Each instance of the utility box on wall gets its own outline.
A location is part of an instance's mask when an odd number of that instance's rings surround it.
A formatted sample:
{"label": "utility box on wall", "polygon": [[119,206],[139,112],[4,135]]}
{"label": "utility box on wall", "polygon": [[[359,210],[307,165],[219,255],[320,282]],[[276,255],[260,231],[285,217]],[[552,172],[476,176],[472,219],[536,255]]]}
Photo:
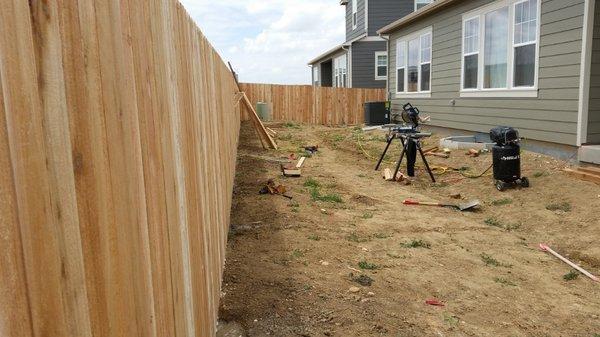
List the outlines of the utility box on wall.
{"label": "utility box on wall", "polygon": [[368,102],[364,103],[364,118],[365,124],[369,126],[376,125],[384,125],[390,123],[391,105],[389,101],[384,101],[382,102]]}

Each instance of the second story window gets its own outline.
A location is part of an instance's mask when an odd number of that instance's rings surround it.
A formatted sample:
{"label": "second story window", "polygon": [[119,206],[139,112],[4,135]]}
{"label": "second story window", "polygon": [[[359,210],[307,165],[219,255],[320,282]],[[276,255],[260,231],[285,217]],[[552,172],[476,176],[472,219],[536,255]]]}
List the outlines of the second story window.
{"label": "second story window", "polygon": [[375,78],[377,80],[386,80],[387,76],[387,63],[388,65],[387,56],[387,52],[376,52],[375,55],[375,65],[376,69]]}
{"label": "second story window", "polygon": [[415,11],[416,11],[426,6],[434,1],[435,0],[415,0]]}
{"label": "second story window", "polygon": [[358,0],[351,0],[352,2],[352,29],[356,29],[357,27],[358,19],[357,14],[358,16]]}

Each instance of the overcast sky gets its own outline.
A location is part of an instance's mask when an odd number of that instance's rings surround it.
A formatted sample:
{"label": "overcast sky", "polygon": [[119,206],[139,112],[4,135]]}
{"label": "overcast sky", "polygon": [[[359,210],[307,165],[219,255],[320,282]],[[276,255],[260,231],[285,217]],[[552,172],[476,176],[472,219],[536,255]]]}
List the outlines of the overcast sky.
{"label": "overcast sky", "polygon": [[345,36],[344,7],[339,5],[339,0],[184,0],[180,0],[201,29],[226,62],[230,60],[243,82],[273,83],[282,84],[310,84],[310,71],[307,64],[311,59],[343,42]]}

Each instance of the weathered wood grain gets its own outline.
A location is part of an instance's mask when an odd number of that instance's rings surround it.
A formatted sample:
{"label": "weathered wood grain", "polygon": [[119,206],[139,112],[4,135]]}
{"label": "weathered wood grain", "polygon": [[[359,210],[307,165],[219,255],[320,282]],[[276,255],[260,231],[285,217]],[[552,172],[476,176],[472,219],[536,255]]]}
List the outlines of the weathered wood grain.
{"label": "weathered wood grain", "polygon": [[230,213],[241,110],[232,100],[237,89],[230,71],[182,7],[176,0],[38,1],[0,0],[0,190],[2,194],[0,226],[0,297],[0,336],[212,336],[215,330]]}

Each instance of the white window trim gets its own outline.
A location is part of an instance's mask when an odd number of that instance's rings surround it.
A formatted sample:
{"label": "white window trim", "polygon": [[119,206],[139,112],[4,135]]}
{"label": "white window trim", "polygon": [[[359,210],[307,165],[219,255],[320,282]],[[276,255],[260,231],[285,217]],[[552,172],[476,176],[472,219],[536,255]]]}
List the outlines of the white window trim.
{"label": "white window trim", "polygon": [[[517,97],[539,97],[539,69],[540,47],[541,15],[541,4],[542,0],[537,0],[537,20],[535,69],[534,82],[534,86],[530,87],[514,87],[514,48],[521,45],[533,44],[531,42],[522,44],[514,44],[515,6],[528,0],[501,0],[488,5],[483,6],[470,12],[463,14],[462,19],[461,44],[461,68],[460,97]],[[508,18],[509,24],[507,37],[508,41],[507,56],[507,88],[483,88],[484,77],[485,31],[485,14],[499,9],[504,7],[508,7]],[[479,18],[479,44],[478,67],[478,89],[464,89],[465,56],[469,55],[464,53],[465,47],[464,42],[465,22],[475,18]]]}
{"label": "white window trim", "polygon": [[358,0],[351,0],[352,2],[352,14],[351,18],[352,28],[353,30],[357,28],[358,24]]}
{"label": "white window trim", "polygon": [[[375,52],[375,80],[386,80],[387,78],[387,74],[389,67],[389,61],[387,57],[387,52],[383,51],[379,51],[381,52]],[[378,62],[378,58],[381,56],[385,56],[386,58],[386,75],[380,76],[376,75],[378,74],[378,66],[379,68]]]}
{"label": "white window trim", "polygon": [[417,11],[418,9],[418,4],[421,4],[425,3],[430,4],[434,2],[436,0],[428,0],[430,1],[424,0],[414,0],[414,11]]}
{"label": "white window trim", "polygon": [[[432,26],[406,36],[401,37],[396,40],[396,52],[395,67],[396,85],[395,94],[396,98],[431,98],[431,89],[434,72],[433,71],[433,39]],[[419,39],[419,77],[417,86],[419,91],[415,92],[407,92],[408,84],[408,73],[407,69],[408,65],[408,42],[417,38]],[[422,35],[431,34],[430,64],[430,87],[428,91],[421,91],[421,67],[423,63],[421,61],[421,49],[420,42]],[[400,42],[404,43],[404,62],[403,67],[398,67],[397,61],[398,45]],[[398,92],[398,80],[397,76],[398,70],[404,68],[404,92]],[[388,68],[389,66],[389,59],[388,61]]]}

